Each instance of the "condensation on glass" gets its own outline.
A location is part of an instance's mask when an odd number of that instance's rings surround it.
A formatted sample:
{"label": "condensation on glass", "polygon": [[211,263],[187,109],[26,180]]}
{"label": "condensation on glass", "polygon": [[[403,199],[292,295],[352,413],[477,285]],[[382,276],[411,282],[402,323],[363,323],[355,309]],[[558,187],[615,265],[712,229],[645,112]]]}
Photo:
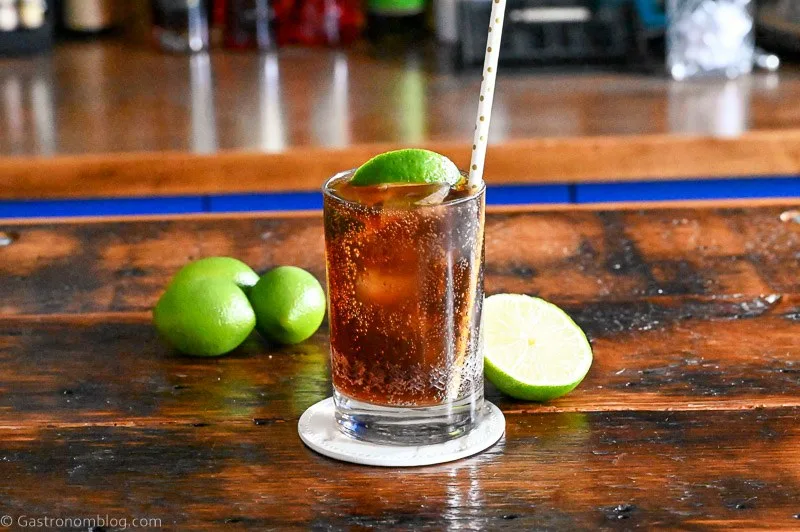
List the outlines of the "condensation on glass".
{"label": "condensation on glass", "polygon": [[468,433],[483,414],[483,364],[480,328],[483,297],[483,247],[485,187],[459,188],[436,184],[371,187],[349,186],[349,172],[332,178],[324,188],[324,211],[332,372],[337,419],[342,430],[350,436],[369,441],[393,444],[424,444],[449,440]]}

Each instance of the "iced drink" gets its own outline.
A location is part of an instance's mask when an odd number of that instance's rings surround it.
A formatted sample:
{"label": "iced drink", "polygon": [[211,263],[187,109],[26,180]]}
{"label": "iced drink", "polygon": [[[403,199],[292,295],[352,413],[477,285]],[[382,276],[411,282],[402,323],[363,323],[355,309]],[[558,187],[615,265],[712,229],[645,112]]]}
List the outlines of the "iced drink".
{"label": "iced drink", "polygon": [[483,406],[483,366],[480,331],[483,284],[484,185],[470,188],[465,179],[457,184],[387,184],[357,187],[351,184],[352,171],[334,176],[324,187],[324,209],[332,373],[337,419],[341,429],[353,437],[382,443],[399,444],[433,443],[455,438],[468,432],[477,421]]}

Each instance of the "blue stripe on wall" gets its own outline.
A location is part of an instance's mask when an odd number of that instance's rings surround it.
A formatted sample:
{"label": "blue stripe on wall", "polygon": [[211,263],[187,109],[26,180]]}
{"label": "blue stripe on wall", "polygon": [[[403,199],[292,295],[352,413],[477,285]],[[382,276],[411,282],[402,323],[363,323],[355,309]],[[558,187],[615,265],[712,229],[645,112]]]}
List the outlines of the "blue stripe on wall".
{"label": "blue stripe on wall", "polygon": [[209,212],[230,212],[253,211],[288,210],[322,209],[322,191],[313,192],[300,192],[265,194],[249,194],[214,196],[209,197]]}
{"label": "blue stripe on wall", "polygon": [[[726,179],[675,181],[624,182],[614,183],[567,185],[492,185],[488,187],[487,203],[492,205],[573,203],[733,198],[800,197],[800,178],[794,177],[776,178]],[[106,215],[128,215],[290,210],[322,209],[322,193],[314,191],[267,194],[241,194],[237,195],[146,198],[60,200],[0,201],[0,218],[13,218]]]}
{"label": "blue stripe on wall", "polygon": [[575,203],[630,201],[648,201],[671,200],[748,198],[789,197],[800,197],[800,177],[783,178],[717,179],[682,181],[660,181],[590,184],[575,185]]}
{"label": "blue stripe on wall", "polygon": [[67,216],[125,215],[195,213],[204,212],[202,196],[190,197],[129,198],[113,199],[57,200],[42,200],[0,201],[0,218],[60,217]]}
{"label": "blue stripe on wall", "polygon": [[570,203],[570,185],[497,185],[487,187],[487,205],[530,204]]}
{"label": "blue stripe on wall", "polygon": [[[296,193],[257,194],[250,194],[215,196],[210,197],[210,212],[229,212],[283,210],[322,209],[322,194],[318,192],[298,192]],[[494,205],[536,203],[568,203],[570,199],[569,189],[568,185],[523,185],[519,186],[489,186],[487,193],[487,203]]]}

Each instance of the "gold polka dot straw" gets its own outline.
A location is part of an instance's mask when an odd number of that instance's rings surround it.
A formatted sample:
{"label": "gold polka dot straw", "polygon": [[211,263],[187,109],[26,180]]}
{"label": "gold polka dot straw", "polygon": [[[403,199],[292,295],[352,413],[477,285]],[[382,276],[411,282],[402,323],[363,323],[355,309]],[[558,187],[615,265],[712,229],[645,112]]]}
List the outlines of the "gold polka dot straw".
{"label": "gold polka dot straw", "polygon": [[488,133],[491,116],[491,111],[494,92],[493,87],[495,83],[505,10],[506,0],[493,0],[488,33],[480,94],[470,167],[469,178],[470,185],[478,185],[482,181],[487,144]]}

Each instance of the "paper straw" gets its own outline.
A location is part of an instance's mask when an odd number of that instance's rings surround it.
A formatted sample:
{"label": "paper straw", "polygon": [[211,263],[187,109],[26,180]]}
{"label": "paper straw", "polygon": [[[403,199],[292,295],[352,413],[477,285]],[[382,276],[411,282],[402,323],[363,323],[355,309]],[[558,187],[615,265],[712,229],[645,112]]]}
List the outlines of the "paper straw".
{"label": "paper straw", "polygon": [[469,184],[475,186],[481,183],[483,174],[492,106],[500,47],[505,12],[506,0],[492,0],[491,16],[488,29],[487,45],[479,100],[469,173]]}

